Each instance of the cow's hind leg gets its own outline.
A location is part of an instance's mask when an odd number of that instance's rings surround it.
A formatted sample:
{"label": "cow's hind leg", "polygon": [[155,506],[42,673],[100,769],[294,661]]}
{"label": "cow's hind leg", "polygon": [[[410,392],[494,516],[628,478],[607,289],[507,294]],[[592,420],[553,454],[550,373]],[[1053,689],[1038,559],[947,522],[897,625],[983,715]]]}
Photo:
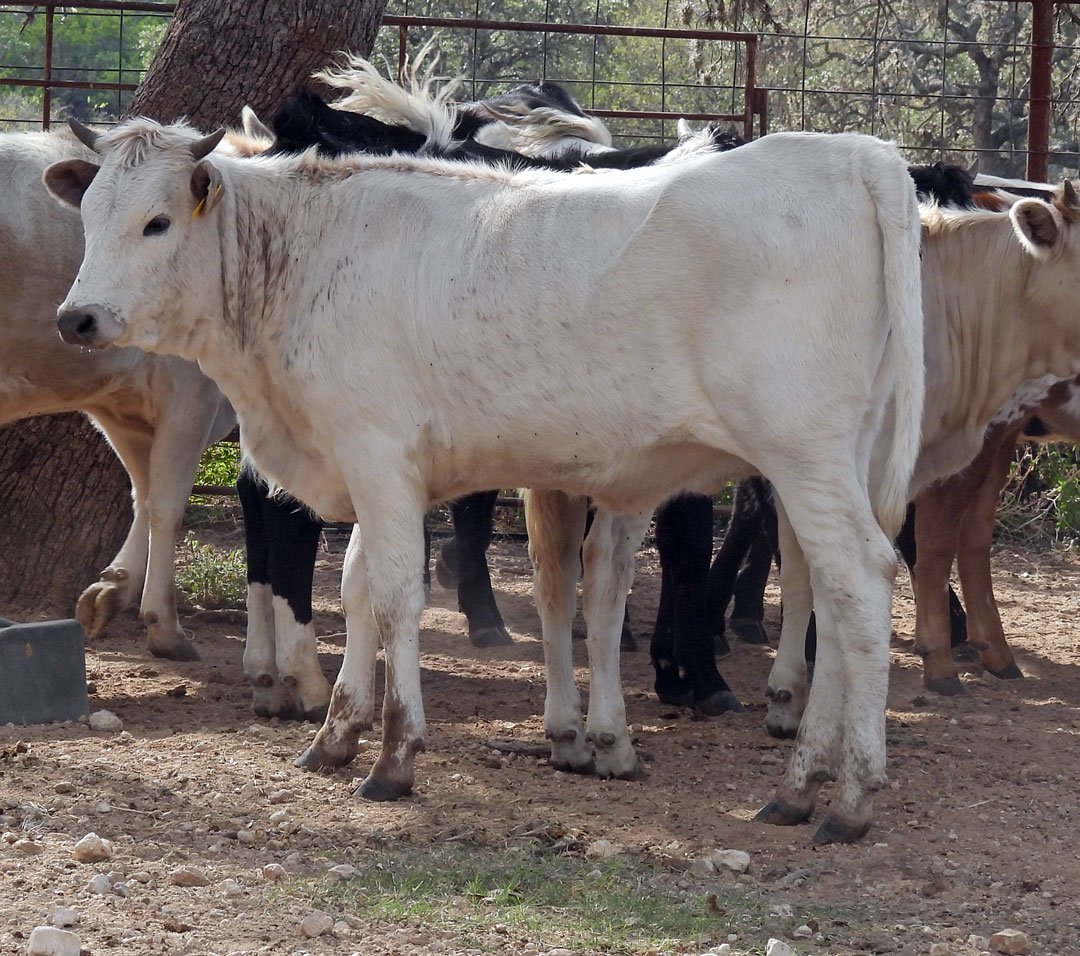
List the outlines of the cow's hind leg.
{"label": "cow's hind leg", "polygon": [[602,508],[597,510],[583,549],[584,567],[583,604],[588,632],[587,640],[590,666],[590,689],[586,736],[595,753],[596,773],[603,778],[640,779],[644,774],[628,732],[620,676],[620,638],[627,592],[633,581],[634,557],[652,514],[615,515]]}
{"label": "cow's hind leg", "polygon": [[474,646],[483,647],[513,644],[512,639],[506,629],[493,594],[486,554],[492,535],[493,514],[498,491],[486,491],[468,495],[454,502],[451,507],[455,533],[456,579],[459,608],[466,615],[469,629],[469,640]]}
{"label": "cow's hind leg", "polygon": [[[94,639],[103,635],[109,622],[118,614],[133,603],[142,590],[147,568],[151,528],[150,501],[152,436],[141,430],[125,428],[122,423],[100,415],[96,418],[126,469],[132,485],[133,520],[121,548],[100,575],[100,579],[85,589],[79,597],[75,613],[89,638]],[[172,648],[163,645],[149,650],[157,656],[168,657],[171,649],[175,659],[193,660],[199,657],[192,645],[184,638]],[[169,556],[175,559],[175,539]]]}
{"label": "cow's hind leg", "polygon": [[770,735],[780,738],[793,738],[798,731],[809,693],[808,672],[805,651],[805,640],[813,606],[809,572],[801,547],[782,508],[777,507],[778,537],[781,558],[780,577],[783,606],[780,643],[768,679],[766,691],[767,706],[766,729]]}
{"label": "cow's hind leg", "polygon": [[992,449],[984,478],[973,490],[966,519],[960,529],[957,547],[957,569],[968,611],[968,640],[979,653],[980,664],[992,675],[1000,679],[1019,679],[1023,677],[1006,639],[993,589],[990,561],[995,519],[1002,488],[1007,481],[1020,424],[1005,431]]}
{"label": "cow's hind leg", "polygon": [[[835,778],[837,782],[829,813],[814,836],[815,842],[848,842],[860,838],[872,824],[873,794],[885,784],[885,714],[892,587],[896,561],[892,545],[875,521],[865,493],[853,479],[834,478],[811,483],[803,475],[803,482],[776,487],[809,567],[817,616],[818,652],[815,677],[791,761],[772,804],[762,811],[762,819],[784,823],[811,812],[820,783]],[[847,502],[847,508],[827,507],[834,502]],[[817,494],[806,494],[813,487],[821,489]]]}
{"label": "cow's hind leg", "polygon": [[577,601],[577,582],[580,568],[579,553],[586,520],[587,499],[555,492],[529,490],[525,494],[525,514],[528,533],[530,558],[533,565],[534,595],[541,621],[547,682],[544,716],[544,731],[551,744],[551,765],[557,769],[579,773],[591,773],[595,768],[593,750],[586,740],[579,693],[575,683],[572,655],[571,632]]}

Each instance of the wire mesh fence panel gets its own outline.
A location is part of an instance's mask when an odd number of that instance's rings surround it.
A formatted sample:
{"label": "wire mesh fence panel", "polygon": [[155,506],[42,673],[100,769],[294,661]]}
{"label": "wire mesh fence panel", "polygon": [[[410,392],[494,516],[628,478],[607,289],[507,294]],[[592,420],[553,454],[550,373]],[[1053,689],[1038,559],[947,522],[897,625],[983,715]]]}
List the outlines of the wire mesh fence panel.
{"label": "wire mesh fence panel", "polygon": [[91,7],[57,7],[45,4],[0,4],[0,80],[34,84],[23,86],[0,85],[0,120],[7,129],[40,128],[45,120],[60,121],[71,115],[86,122],[113,123],[124,108],[131,91],[112,87],[135,87],[158,46],[169,19],[168,11],[145,12],[148,4],[135,4],[129,9],[98,9]]}

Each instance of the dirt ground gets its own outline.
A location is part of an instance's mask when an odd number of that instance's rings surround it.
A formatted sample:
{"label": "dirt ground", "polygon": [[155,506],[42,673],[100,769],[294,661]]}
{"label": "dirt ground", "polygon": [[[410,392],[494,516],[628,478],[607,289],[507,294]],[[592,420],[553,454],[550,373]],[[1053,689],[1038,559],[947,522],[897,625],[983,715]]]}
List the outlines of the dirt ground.
{"label": "dirt ground", "polygon": [[[787,941],[802,954],[893,953],[978,953],[983,946],[966,940],[1012,927],[1028,934],[1031,954],[1080,954],[1080,859],[1075,826],[1080,818],[1080,620],[1079,559],[1062,553],[1002,550],[995,555],[995,583],[1007,630],[1027,680],[1005,683],[967,671],[965,697],[945,699],[923,693],[918,660],[909,652],[914,603],[904,574],[896,591],[888,729],[890,786],[877,798],[875,827],[860,845],[811,848],[812,826],[772,828],[751,821],[776,784],[791,746],[765,735],[763,693],[772,650],[738,644],[720,668],[748,708],[746,713],[705,720],[655,701],[647,649],[622,655],[628,715],[637,744],[650,758],[644,783],[608,782],[556,773],[535,757],[501,758],[482,744],[487,737],[542,743],[543,666],[525,545],[506,539],[493,545],[491,563],[500,606],[516,645],[481,651],[469,646],[454,594],[435,585],[422,630],[423,676],[429,733],[413,796],[396,804],[369,804],[349,794],[375,758],[377,727],[351,767],[324,776],[305,773],[290,765],[317,730],[313,724],[260,723],[253,716],[241,670],[243,612],[188,609],[184,619],[204,659],[190,664],[149,659],[132,614],[87,651],[92,710],[109,709],[123,720],[123,732],[95,732],[80,724],[0,730],[0,954],[26,953],[28,935],[55,903],[76,908],[84,954],[362,953],[366,956],[451,951],[391,925],[339,926],[336,934],[306,940],[296,928],[306,912],[287,896],[273,898],[258,874],[267,862],[316,871],[378,840],[401,838],[423,846],[457,838],[498,846],[544,833],[567,833],[665,864],[695,892],[713,881],[738,884],[782,907],[844,906],[845,919],[821,920],[817,938]],[[324,671],[333,677],[343,654],[344,626],[335,595],[345,538],[328,534],[317,568],[318,628]],[[647,638],[660,586],[655,552],[643,550],[629,607],[640,637]],[[704,877],[689,864],[717,847],[746,850],[752,859],[748,874]],[[73,843],[91,830],[112,841],[114,857],[96,865],[72,860]],[[526,955],[553,948],[514,936],[490,939],[483,950]],[[168,874],[185,865],[205,871],[209,887],[173,886]],[[735,954],[764,952],[766,939],[741,934],[730,942]],[[770,584],[769,633],[778,634],[778,589]],[[95,873],[124,888],[99,894],[87,889]],[[584,642],[575,642],[581,685],[585,687]],[[238,548],[239,531],[228,525],[218,538]],[[703,952],[716,942],[686,941],[683,952]]]}

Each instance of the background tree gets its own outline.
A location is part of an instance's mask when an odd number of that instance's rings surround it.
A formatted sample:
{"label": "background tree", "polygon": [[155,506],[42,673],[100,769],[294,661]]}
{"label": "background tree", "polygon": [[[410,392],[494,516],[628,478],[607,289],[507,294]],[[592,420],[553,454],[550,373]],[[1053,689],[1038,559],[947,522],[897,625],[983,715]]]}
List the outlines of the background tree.
{"label": "background tree", "polygon": [[[80,415],[36,418],[0,429],[0,507],[5,519],[0,525],[0,613],[35,617],[72,613],[76,597],[118,549],[131,519],[128,478],[108,446]],[[127,108],[167,121],[183,115],[207,130],[236,119],[245,102],[268,114],[283,94],[323,65],[341,48],[367,53],[371,48],[386,0],[181,0],[144,81]]]}

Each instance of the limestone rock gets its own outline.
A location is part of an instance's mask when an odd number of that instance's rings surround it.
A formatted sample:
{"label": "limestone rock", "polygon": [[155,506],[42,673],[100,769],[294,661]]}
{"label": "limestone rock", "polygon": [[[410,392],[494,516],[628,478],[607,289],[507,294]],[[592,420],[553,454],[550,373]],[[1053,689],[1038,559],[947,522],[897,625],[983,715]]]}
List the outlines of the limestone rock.
{"label": "limestone rock", "polygon": [[1028,937],[1024,932],[1011,929],[1006,929],[994,934],[990,937],[989,944],[992,951],[1010,956],[1026,956],[1030,951]]}
{"label": "limestone rock", "polygon": [[80,937],[75,933],[50,926],[38,926],[31,932],[27,949],[28,956],[80,956],[82,946]]}
{"label": "limestone rock", "polygon": [[73,857],[76,861],[86,863],[95,863],[110,860],[114,854],[111,843],[91,831],[78,841],[75,845],[72,852]]}
{"label": "limestone rock", "polygon": [[119,731],[123,728],[123,722],[118,716],[110,711],[103,709],[92,713],[89,718],[89,725],[92,730],[112,732]]}
{"label": "limestone rock", "polygon": [[300,926],[301,933],[308,938],[315,938],[329,933],[333,930],[334,920],[323,911],[315,910],[303,919]]}
{"label": "limestone rock", "polygon": [[211,881],[204,872],[194,867],[187,866],[183,866],[169,873],[168,882],[175,885],[189,887],[197,887],[209,885]]}
{"label": "limestone rock", "polygon": [[782,940],[775,938],[769,938],[766,949],[766,956],[796,956],[796,952],[789,944]]}

